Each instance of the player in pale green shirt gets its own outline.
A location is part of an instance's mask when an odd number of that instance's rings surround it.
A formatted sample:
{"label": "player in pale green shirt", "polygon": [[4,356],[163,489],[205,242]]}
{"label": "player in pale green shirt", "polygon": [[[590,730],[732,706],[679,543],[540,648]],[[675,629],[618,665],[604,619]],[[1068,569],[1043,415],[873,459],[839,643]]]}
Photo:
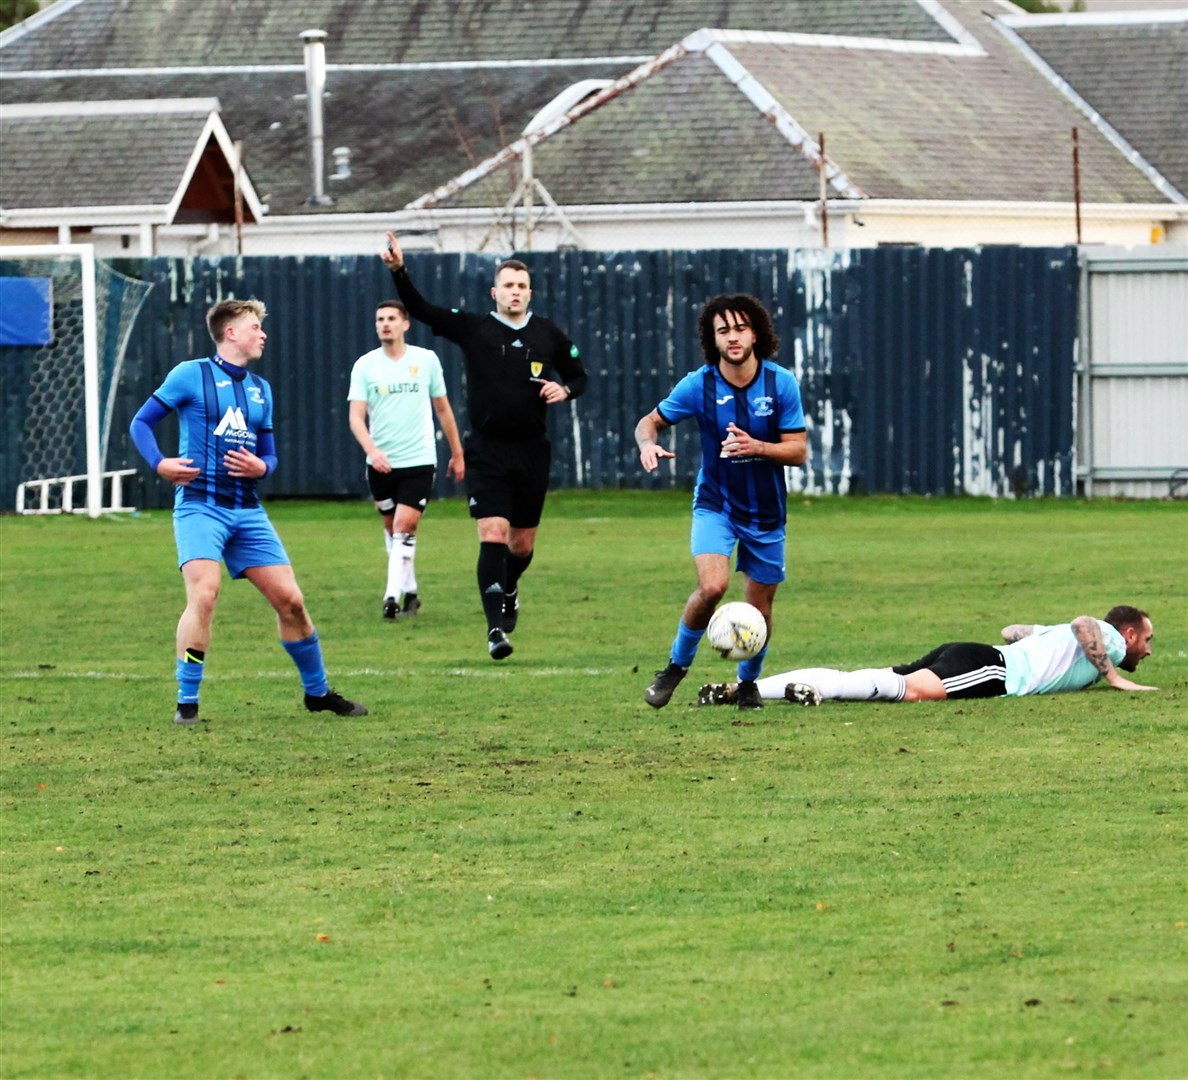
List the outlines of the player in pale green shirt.
{"label": "player in pale green shirt", "polygon": [[382,612],[385,620],[415,615],[421,605],[415,571],[416,531],[432,492],[437,459],[433,417],[434,413],[451,450],[447,473],[456,482],[461,482],[465,472],[463,450],[454,414],[448,399],[441,363],[435,352],[406,343],[405,336],[411,324],[401,301],[386,300],[376,310],[376,330],[381,346],[358,358],[353,367],[348,392],[350,429],[365,452],[369,488],[383,522],[388,564]]}
{"label": "player in pale green shirt", "polygon": [[[1045,694],[1085,688],[1102,679],[1117,690],[1148,691],[1157,689],[1127,680],[1119,671],[1135,672],[1139,663],[1150,654],[1154,630],[1147,612],[1126,604],[1112,608],[1102,621],[1086,615],[1056,626],[1014,624],[1003,628],[1001,647],[960,641],[943,645],[914,663],[890,668],[843,671],[827,668],[795,669],[757,681],[761,696],[767,700],[786,699],[802,705],[818,705],[822,700],[911,701]],[[735,695],[735,683],[703,685],[698,698],[702,704],[729,704]]]}

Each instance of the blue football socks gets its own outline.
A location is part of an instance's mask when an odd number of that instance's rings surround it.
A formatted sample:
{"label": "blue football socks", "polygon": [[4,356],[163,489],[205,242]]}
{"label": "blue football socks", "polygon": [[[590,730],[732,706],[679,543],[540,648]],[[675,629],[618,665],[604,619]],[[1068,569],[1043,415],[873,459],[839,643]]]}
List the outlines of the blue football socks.
{"label": "blue football socks", "polygon": [[678,624],[678,631],[671,648],[670,657],[671,661],[686,669],[693,663],[705,630],[692,630],[685,625],[682,619]]}
{"label": "blue football socks", "polygon": [[321,697],[329,691],[319,639],[316,630],[309,637],[296,641],[281,641],[282,645],[291,657],[299,672],[304,692],[310,696]]}
{"label": "blue football socks", "polygon": [[767,651],[766,647],[755,656],[739,662],[738,667],[738,681],[755,681],[760,678],[764,659]]}
{"label": "blue football socks", "polygon": [[186,649],[184,656],[176,661],[176,675],[178,686],[178,704],[198,704],[200,688],[204,672],[204,651]]}

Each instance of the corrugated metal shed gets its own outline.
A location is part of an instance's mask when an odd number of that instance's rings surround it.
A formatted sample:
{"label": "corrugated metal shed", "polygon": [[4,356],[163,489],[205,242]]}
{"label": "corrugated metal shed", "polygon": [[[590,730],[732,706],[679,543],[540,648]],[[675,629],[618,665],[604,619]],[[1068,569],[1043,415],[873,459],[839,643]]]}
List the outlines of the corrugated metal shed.
{"label": "corrugated metal shed", "polygon": [[1086,251],[1082,260],[1083,347],[1080,386],[1081,420],[1079,436],[1082,479],[1090,494],[1148,498],[1188,494],[1188,249],[1182,245],[1139,251]]}

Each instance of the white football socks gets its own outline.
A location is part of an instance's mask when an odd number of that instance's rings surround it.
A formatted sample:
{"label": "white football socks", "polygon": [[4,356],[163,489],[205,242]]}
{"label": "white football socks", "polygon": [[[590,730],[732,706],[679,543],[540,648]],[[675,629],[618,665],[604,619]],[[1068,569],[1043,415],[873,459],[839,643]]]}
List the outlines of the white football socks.
{"label": "white football socks", "polygon": [[416,533],[395,533],[394,538],[394,544],[399,547],[402,553],[403,567],[403,594],[415,593],[418,591],[415,570]]}
{"label": "white football socks", "polygon": [[399,599],[406,594],[418,592],[415,568],[416,535],[412,533],[395,532],[392,537],[393,541],[388,558],[388,573],[385,597],[391,596]]}
{"label": "white football socks", "polygon": [[759,680],[757,684],[762,698],[766,700],[783,700],[785,688],[791,682],[805,683],[817,689],[825,700],[880,701],[902,701],[906,690],[904,678],[887,669],[865,669],[849,672],[826,668],[809,668],[785,672]]}
{"label": "white football socks", "polygon": [[[394,537],[388,552],[387,579],[384,597],[392,597],[399,600],[403,591],[404,568],[403,549]],[[396,534],[397,538],[402,534]]]}

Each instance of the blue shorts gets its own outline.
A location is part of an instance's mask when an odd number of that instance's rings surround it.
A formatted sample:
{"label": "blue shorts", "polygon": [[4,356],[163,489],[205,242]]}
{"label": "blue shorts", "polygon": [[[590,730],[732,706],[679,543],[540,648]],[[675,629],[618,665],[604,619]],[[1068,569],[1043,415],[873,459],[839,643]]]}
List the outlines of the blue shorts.
{"label": "blue shorts", "polygon": [[206,559],[225,562],[232,578],[242,577],[246,569],[259,566],[291,565],[282,543],[263,507],[244,509],[230,509],[199,503],[187,503],[175,509],[173,520],[179,567],[194,559]]}
{"label": "blue shorts", "polygon": [[695,508],[692,519],[691,550],[694,556],[705,554],[719,554],[729,558],[738,547],[736,568],[753,580],[761,584],[779,584],[785,580],[785,529],[755,530],[737,524],[725,513]]}

